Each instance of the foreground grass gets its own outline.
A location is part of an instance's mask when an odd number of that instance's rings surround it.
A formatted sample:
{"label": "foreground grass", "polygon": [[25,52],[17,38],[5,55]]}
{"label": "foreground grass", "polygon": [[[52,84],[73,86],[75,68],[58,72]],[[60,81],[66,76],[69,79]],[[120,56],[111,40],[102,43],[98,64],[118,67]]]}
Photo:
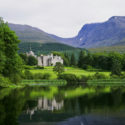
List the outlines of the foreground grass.
{"label": "foreground grass", "polygon": [[[74,74],[79,77],[83,75],[88,76],[94,75],[96,72],[97,71],[89,71],[78,68],[69,67],[65,67],[65,71],[64,74]],[[43,69],[30,69],[30,70],[33,74],[38,73],[43,73],[41,74],[48,73],[51,75],[50,79],[57,79],[57,75],[54,71],[53,73],[53,68],[51,65],[50,67],[46,67]],[[108,76],[106,77],[110,76],[110,72],[101,72],[101,71],[99,72]]]}

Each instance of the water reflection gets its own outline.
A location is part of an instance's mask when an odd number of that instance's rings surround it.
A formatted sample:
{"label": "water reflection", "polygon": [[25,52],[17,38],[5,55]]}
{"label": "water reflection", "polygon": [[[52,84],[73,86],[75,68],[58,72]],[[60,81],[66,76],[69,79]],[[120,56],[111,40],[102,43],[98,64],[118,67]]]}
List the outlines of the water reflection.
{"label": "water reflection", "polygon": [[0,92],[0,125],[125,125],[125,88],[109,88],[111,87],[105,88],[99,88],[95,87],[91,88],[84,88],[77,86],[79,87],[58,87],[60,88],[54,87],[34,87],[19,89],[12,90],[10,89],[1,89]]}
{"label": "water reflection", "polygon": [[44,98],[39,98],[38,101],[37,106],[32,109],[28,108],[27,109],[26,114],[29,114],[30,115],[30,119],[32,119],[32,115],[34,115],[35,111],[41,110],[40,111],[46,110],[48,111],[51,110],[49,111],[60,110],[62,108],[64,103],[63,104],[63,99],[61,102],[57,102],[55,98],[53,99],[49,99],[42,97]]}

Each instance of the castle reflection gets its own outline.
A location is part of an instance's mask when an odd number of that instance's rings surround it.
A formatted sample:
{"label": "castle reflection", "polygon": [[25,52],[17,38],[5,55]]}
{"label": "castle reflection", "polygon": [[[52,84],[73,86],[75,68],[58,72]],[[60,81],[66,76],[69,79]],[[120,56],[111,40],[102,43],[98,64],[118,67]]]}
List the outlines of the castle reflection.
{"label": "castle reflection", "polygon": [[43,98],[39,98],[37,102],[37,106],[35,106],[35,107],[31,109],[28,107],[26,111],[27,112],[25,113],[30,115],[30,119],[32,119],[32,115],[36,114],[35,113],[35,111],[39,111],[37,110],[42,111],[46,110],[50,111],[59,110],[63,107],[64,103],[64,101],[63,100],[59,102],[57,102],[55,98],[51,99],[49,99],[42,97]]}

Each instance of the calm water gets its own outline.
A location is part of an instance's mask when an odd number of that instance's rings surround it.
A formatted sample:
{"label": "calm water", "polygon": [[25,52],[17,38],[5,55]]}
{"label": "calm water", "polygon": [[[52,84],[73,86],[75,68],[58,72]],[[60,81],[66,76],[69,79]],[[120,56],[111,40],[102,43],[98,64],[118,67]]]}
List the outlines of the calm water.
{"label": "calm water", "polygon": [[18,89],[11,90],[13,89],[1,89],[0,92],[0,125],[125,125],[125,88],[96,88],[98,87],[92,88],[83,88],[79,86],[77,87],[38,87],[32,88],[33,87],[28,88]]}

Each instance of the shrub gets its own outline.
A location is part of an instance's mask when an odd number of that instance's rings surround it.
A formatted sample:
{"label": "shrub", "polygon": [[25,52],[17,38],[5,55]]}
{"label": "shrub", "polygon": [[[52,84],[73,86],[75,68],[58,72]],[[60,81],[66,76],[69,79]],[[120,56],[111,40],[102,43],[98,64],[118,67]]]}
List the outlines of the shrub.
{"label": "shrub", "polygon": [[76,75],[72,74],[60,74],[58,77],[58,79],[62,79],[67,81],[68,83],[71,82],[78,82],[78,77],[77,79]]}
{"label": "shrub", "polygon": [[82,75],[79,80],[79,81],[84,83],[88,81],[89,80],[91,76],[90,77],[88,76],[84,76]]}
{"label": "shrub", "polygon": [[43,73],[43,79],[50,79],[50,75],[51,76],[49,73],[45,73],[44,75]]}
{"label": "shrub", "polygon": [[15,84],[16,84],[20,83],[22,79],[21,76],[22,75],[16,74],[12,75],[10,77],[11,82]]}
{"label": "shrub", "polygon": [[0,76],[0,85],[1,87],[5,87],[8,86],[9,82],[10,83],[9,79],[4,77],[1,75]]}
{"label": "shrub", "polygon": [[24,79],[33,79],[34,76],[33,75],[29,70],[25,70],[24,75]]}
{"label": "shrub", "polygon": [[96,72],[93,77],[95,79],[106,79],[109,78],[105,75],[101,73],[97,72]]}
{"label": "shrub", "polygon": [[36,73],[36,75],[35,73],[33,79],[44,79],[44,75],[40,73]]}
{"label": "shrub", "polygon": [[44,69],[44,67],[42,66],[36,66],[35,69]]}
{"label": "shrub", "polygon": [[111,74],[110,76],[112,77],[110,78],[117,79],[119,78],[119,76],[114,74],[115,75]]}

